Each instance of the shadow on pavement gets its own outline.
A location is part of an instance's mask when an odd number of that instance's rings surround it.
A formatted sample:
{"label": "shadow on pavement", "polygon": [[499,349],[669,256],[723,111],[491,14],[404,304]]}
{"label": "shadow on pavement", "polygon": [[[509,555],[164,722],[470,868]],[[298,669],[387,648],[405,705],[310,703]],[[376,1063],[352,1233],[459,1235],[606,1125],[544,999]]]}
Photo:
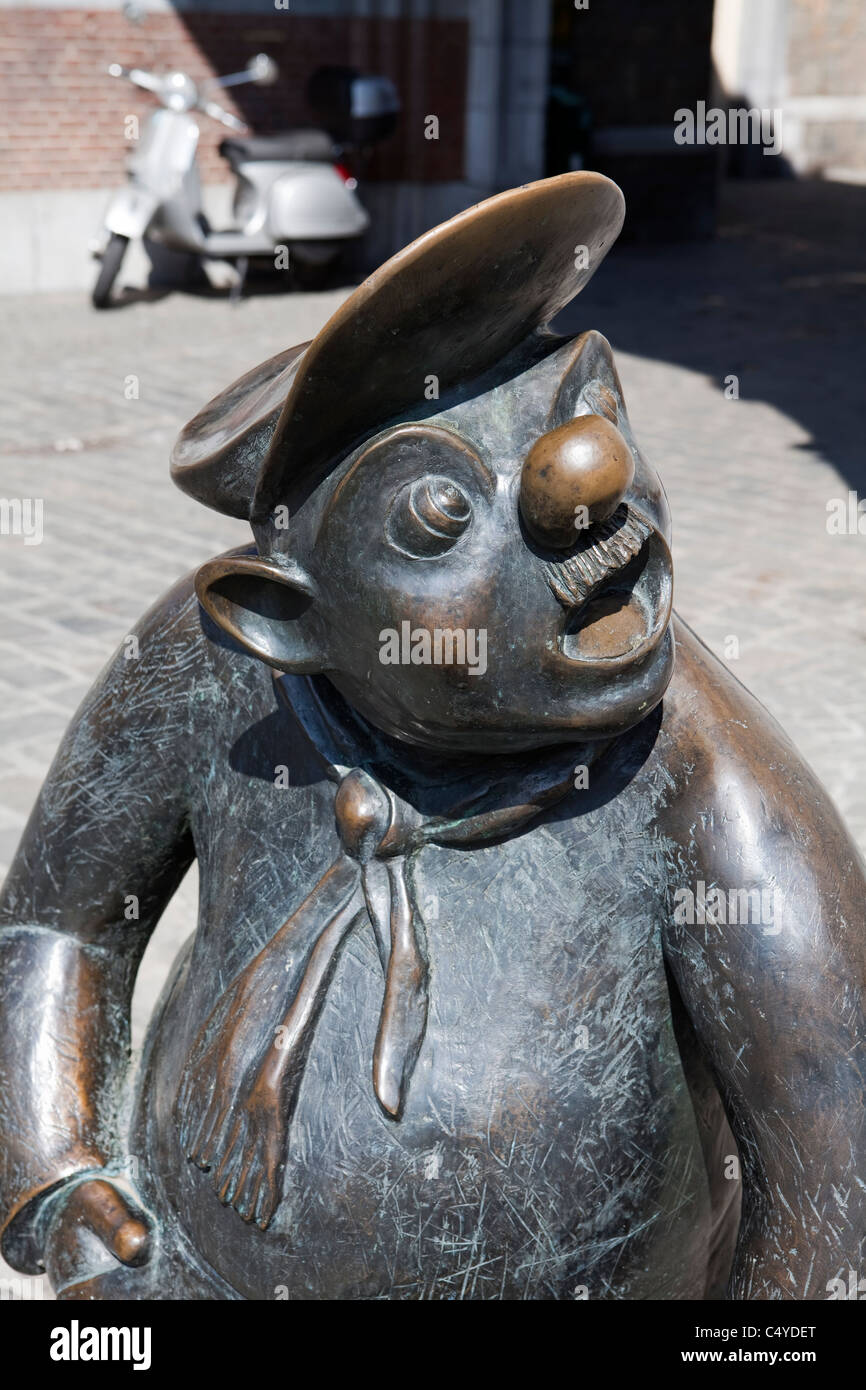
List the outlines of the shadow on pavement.
{"label": "shadow on pavement", "polygon": [[558,318],[557,327],[574,332],[593,326],[608,336],[615,349],[677,364],[708,375],[723,391],[726,376],[738,376],[740,398],[763,400],[803,425],[812,443],[860,495],[866,494],[866,457],[863,416],[864,322],[866,318],[866,186],[782,180],[726,184],[722,194],[718,236],[714,241],[669,243],[662,246],[618,246],[584,293]]}

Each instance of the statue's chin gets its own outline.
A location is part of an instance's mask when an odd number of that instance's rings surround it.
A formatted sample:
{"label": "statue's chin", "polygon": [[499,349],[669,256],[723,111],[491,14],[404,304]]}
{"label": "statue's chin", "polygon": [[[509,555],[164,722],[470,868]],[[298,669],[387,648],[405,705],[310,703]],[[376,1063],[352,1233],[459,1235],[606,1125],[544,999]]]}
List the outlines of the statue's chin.
{"label": "statue's chin", "polygon": [[369,690],[335,674],[329,677],[345,699],[378,729],[408,745],[438,754],[511,754],[560,745],[610,739],[628,731],[649,715],[662,699],[674,671],[674,636],[667,622],[650,643],[640,643],[631,652],[617,655],[615,679],[611,672],[609,655],[594,661],[587,655],[568,662],[574,692],[557,700],[554,707],[533,709],[525,707],[487,711],[475,722],[463,711],[434,720],[421,718],[408,709],[380,708],[369,701]]}

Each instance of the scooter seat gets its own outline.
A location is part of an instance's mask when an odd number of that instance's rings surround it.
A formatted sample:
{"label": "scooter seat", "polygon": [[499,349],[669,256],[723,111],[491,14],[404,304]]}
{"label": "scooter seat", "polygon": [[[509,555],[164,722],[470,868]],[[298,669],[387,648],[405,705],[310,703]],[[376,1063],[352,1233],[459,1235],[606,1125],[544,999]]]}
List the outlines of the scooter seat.
{"label": "scooter seat", "polygon": [[255,161],[294,161],[331,162],[334,157],[333,141],[326,131],[314,128],[304,128],[271,135],[225,138],[218,148],[235,171],[240,164]]}

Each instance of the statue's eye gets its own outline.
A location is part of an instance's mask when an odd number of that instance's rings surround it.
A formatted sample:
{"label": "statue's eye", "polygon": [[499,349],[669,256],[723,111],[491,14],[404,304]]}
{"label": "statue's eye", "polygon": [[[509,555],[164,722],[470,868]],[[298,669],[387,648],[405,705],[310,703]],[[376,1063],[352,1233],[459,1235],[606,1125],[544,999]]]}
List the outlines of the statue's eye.
{"label": "statue's eye", "polygon": [[436,557],[450,549],[469,525],[472,513],[471,503],[465,492],[449,478],[439,475],[422,477],[401,489],[395,497],[388,514],[385,527],[388,538],[397,548],[416,558]]}

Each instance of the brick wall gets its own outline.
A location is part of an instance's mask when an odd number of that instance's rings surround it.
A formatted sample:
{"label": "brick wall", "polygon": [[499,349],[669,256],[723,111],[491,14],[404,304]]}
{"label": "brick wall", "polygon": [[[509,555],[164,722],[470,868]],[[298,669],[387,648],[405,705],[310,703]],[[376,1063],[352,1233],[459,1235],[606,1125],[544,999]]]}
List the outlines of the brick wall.
{"label": "brick wall", "polygon": [[[259,133],[312,122],[303,98],[306,79],[321,62],[347,64],[388,75],[396,82],[404,107],[397,132],[373,156],[364,178],[429,182],[462,179],[463,166],[468,26],[463,20],[417,20],[299,16],[283,10],[270,14],[150,13],[141,27],[131,25],[120,13],[108,10],[3,8],[0,26],[0,190],[81,189],[110,186],[122,180],[128,144],[124,141],[124,118],[131,113],[143,118],[156,107],[152,98],[106,73],[108,63],[186,71],[197,81],[215,73],[239,70],[253,53],[266,50],[280,65],[280,81],[271,88],[242,87],[215,96]],[[199,161],[203,180],[214,183],[226,179],[227,169],[216,150],[227,129],[202,115]],[[440,139],[424,139],[424,117],[430,113],[439,116]]]}

